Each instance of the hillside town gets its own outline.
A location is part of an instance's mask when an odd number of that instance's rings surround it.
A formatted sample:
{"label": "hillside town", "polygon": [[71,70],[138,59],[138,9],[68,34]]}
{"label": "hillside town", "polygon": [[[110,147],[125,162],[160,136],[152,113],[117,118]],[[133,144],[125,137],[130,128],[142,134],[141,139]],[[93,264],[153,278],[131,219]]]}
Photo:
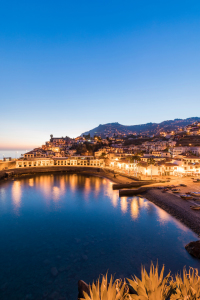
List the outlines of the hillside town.
{"label": "hillside town", "polygon": [[141,134],[135,135],[131,134],[123,135],[111,132],[107,132],[107,137],[104,139],[98,136],[83,135],[73,139],[68,137],[58,137],[50,136],[50,140],[40,147],[34,149],[24,154],[22,158],[16,160],[16,167],[20,168],[48,166],[85,166],[103,168],[108,168],[114,171],[140,178],[148,177],[169,176],[199,176],[200,172],[200,122],[196,122],[174,131],[161,131],[159,134],[151,136]]}

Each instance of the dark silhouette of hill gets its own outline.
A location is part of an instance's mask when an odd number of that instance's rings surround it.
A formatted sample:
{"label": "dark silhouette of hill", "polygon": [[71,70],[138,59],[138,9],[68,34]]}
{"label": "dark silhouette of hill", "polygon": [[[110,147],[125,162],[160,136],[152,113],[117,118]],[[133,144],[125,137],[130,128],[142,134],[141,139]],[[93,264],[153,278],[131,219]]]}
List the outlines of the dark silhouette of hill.
{"label": "dark silhouette of hill", "polygon": [[108,136],[110,134],[115,133],[115,135],[120,134],[138,134],[155,135],[160,133],[158,132],[167,131],[172,131],[177,130],[188,125],[198,121],[200,122],[200,117],[190,117],[192,118],[182,119],[167,120],[160,123],[149,123],[137,125],[124,125],[120,124],[117,122],[113,123],[101,124],[97,127],[81,134],[82,136],[90,134],[91,137],[94,137],[95,135],[99,136],[104,137]]}

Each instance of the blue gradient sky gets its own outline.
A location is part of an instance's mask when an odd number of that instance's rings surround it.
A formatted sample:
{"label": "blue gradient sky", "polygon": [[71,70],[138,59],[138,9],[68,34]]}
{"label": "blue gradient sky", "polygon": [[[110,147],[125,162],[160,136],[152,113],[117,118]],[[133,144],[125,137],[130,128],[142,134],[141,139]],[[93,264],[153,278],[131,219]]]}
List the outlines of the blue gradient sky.
{"label": "blue gradient sky", "polygon": [[139,124],[149,122],[158,122],[169,119],[200,116],[200,1],[169,0],[165,1],[138,0],[122,1],[89,1],[85,0],[69,1],[44,1],[1,1],[0,10],[0,149],[19,149],[36,147],[48,140],[51,133],[55,136],[66,136],[75,137],[85,131],[104,123],[117,122],[127,125]]}

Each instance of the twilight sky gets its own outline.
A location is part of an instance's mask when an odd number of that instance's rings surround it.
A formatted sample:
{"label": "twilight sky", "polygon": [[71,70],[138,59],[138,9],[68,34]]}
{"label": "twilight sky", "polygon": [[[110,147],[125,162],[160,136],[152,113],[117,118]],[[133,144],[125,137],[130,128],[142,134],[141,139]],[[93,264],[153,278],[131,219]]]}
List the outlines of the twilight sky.
{"label": "twilight sky", "polygon": [[77,0],[73,1],[63,0],[36,0],[32,1],[22,0],[9,0],[0,2],[0,149],[29,149],[39,146],[49,139],[49,135],[75,137],[85,131],[104,123],[117,122],[126,125],[140,124],[150,122],[159,122],[170,119],[200,116],[200,1],[168,0],[157,1],[149,0],[111,0]]}

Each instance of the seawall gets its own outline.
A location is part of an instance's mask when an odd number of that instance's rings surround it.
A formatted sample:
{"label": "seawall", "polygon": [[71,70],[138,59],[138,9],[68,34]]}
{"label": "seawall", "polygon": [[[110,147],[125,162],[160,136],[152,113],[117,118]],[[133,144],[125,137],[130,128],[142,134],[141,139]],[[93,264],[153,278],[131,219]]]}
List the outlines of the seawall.
{"label": "seawall", "polygon": [[123,181],[128,181],[130,180],[126,178],[121,176],[115,177],[115,175],[107,170],[106,171],[102,168],[94,167],[90,167],[84,166],[86,167],[68,166],[49,166],[47,167],[25,168],[16,168],[5,170],[0,171],[0,181],[3,181],[8,178],[13,178],[27,176],[32,175],[47,174],[64,173],[62,174],[72,173],[88,175],[102,177],[106,178],[116,183],[120,183]]}
{"label": "seawall", "polygon": [[4,169],[4,168],[9,169],[15,168],[16,164],[16,163],[15,159],[14,161],[0,161],[0,171]]}

